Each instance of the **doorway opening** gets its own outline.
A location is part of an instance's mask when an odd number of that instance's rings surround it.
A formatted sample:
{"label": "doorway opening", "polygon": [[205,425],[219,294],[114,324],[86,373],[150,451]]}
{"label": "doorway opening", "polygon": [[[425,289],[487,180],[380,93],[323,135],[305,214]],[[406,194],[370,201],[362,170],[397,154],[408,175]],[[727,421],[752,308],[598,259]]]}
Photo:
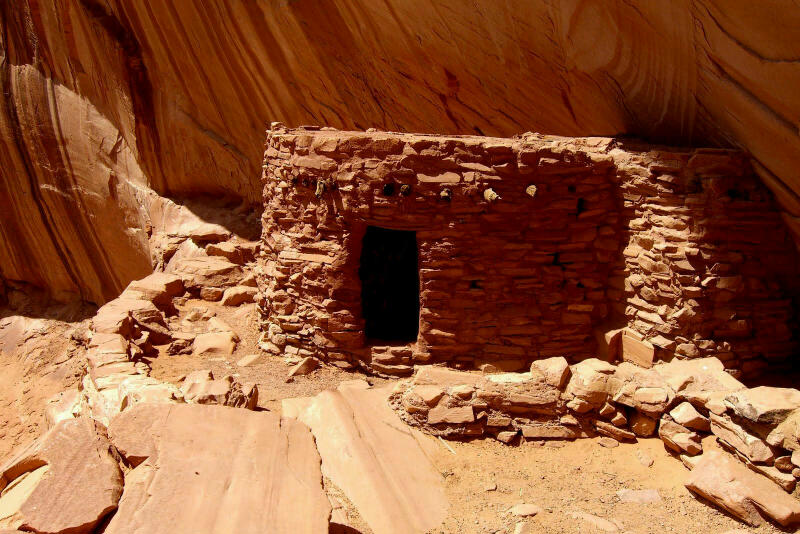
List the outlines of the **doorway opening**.
{"label": "doorway opening", "polygon": [[386,342],[411,342],[416,341],[419,329],[420,293],[416,232],[410,231],[392,230],[369,225],[364,236],[360,261],[359,274],[362,286],[362,309],[365,322],[365,335],[370,340]]}

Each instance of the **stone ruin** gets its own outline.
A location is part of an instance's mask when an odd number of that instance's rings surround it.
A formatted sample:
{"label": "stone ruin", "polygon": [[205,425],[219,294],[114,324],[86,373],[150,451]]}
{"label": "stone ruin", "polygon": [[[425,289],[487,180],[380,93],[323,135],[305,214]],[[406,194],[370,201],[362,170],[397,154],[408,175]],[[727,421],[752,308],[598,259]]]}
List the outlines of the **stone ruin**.
{"label": "stone ruin", "polygon": [[[450,503],[444,479],[430,454],[440,443],[423,434],[449,440],[492,439],[506,445],[561,446],[560,441],[592,438],[604,448],[655,436],[690,471],[683,486],[747,524],[800,525],[800,501],[794,495],[800,475],[800,390],[748,385],[753,374],[793,364],[797,259],[788,231],[742,153],[721,150],[657,149],[606,138],[568,139],[527,134],[513,139],[450,137],[305,128],[291,130],[275,124],[269,134],[263,177],[265,201],[262,242],[249,240],[188,214],[166,216],[154,273],[132,283],[71,335],[82,367],[76,387],[53,396],[45,408],[50,431],[0,464],[0,527],[43,532],[331,532],[350,523],[347,506],[376,534],[431,532],[447,518]],[[292,365],[285,382],[314,371],[320,364],[409,377],[376,385],[362,377],[324,386],[314,397],[282,398],[280,415],[259,404],[259,387],[252,374],[190,369],[173,384],[155,376],[152,359],[183,355],[196,364],[233,357],[238,344],[257,347],[246,322],[229,323],[198,301],[248,312],[262,320],[259,347]],[[518,503],[500,514],[507,532],[524,533],[535,527],[526,520],[542,511],[533,503]],[[581,520],[619,532],[622,525],[580,511]],[[647,468],[655,461],[640,447],[635,457]],[[247,367],[265,354],[241,357],[236,367]],[[19,326],[18,339],[27,339],[28,326]]]}
{"label": "stone ruin", "polygon": [[[275,122],[269,130],[263,169],[264,202],[262,243],[256,271],[263,319],[261,347],[270,352],[386,375],[413,376],[395,383],[387,401],[402,420],[428,434],[449,439],[493,438],[507,444],[595,438],[605,448],[655,435],[691,472],[685,487],[750,525],[760,525],[765,517],[785,527],[800,522],[800,503],[792,495],[800,475],[800,392],[790,388],[748,387],[739,380],[794,364],[798,253],[770,193],[760,184],[745,154],[729,150],[658,148],[612,138],[564,138],[527,134],[509,139],[340,131],[330,128],[289,129]],[[320,402],[304,416],[318,426],[324,403]],[[716,439],[713,449],[703,450],[706,436]]]}
{"label": "stone ruin", "polygon": [[271,353],[314,357],[344,368],[357,366],[385,375],[408,375],[421,363],[442,363],[467,370],[489,365],[503,371],[525,370],[536,360],[563,355],[572,363],[598,356],[605,360],[623,359],[647,367],[660,360],[715,357],[737,376],[750,376],[791,357],[796,349],[794,304],[798,270],[797,251],[769,192],[761,185],[744,154],[732,150],[656,148],[612,138],[565,138],[528,134],[509,139],[368,132],[343,132],[328,128],[289,129],[275,122],[268,133],[262,178],[264,191],[263,234],[258,276],[264,322],[262,347]]}

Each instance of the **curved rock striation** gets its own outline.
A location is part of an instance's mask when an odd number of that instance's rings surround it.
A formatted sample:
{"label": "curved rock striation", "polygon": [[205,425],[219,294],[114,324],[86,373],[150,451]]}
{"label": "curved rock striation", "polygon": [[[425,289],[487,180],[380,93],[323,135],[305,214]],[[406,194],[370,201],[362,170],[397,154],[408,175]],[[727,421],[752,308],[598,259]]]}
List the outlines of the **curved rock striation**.
{"label": "curved rock striation", "polygon": [[26,0],[0,5],[0,204],[0,272],[5,279],[31,282],[57,293],[77,293],[89,300],[103,303],[150,269],[144,203],[138,198],[150,188],[164,195],[231,192],[256,203],[264,126],[275,119],[294,125],[308,122],[345,128],[509,135],[529,130],[564,135],[630,134],[675,144],[738,145],[754,155],[758,172],[775,193],[791,226],[800,229],[800,184],[794,171],[800,162],[800,101],[793,92],[800,77],[800,9],[791,1],[708,0],[661,2],[638,0],[562,0],[526,3],[471,2],[340,1],[237,2],[229,0],[211,3],[83,0],[75,4]]}

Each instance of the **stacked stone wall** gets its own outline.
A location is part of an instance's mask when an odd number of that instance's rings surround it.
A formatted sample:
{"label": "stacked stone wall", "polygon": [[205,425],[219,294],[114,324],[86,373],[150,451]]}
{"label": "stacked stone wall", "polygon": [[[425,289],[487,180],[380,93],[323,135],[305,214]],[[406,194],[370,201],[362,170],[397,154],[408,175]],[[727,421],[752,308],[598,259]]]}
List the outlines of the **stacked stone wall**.
{"label": "stacked stone wall", "polygon": [[624,313],[628,326],[642,334],[668,359],[673,353],[686,358],[716,356],[729,367],[741,369],[750,375],[772,361],[786,360],[798,348],[792,331],[795,313],[793,299],[796,294],[797,255],[771,195],[755,176],[745,156],[727,151],[702,150],[679,152],[632,152],[630,159],[612,151],[619,163],[617,175],[624,204],[622,216],[626,246],[622,253],[625,267],[616,274],[623,279],[624,292],[609,291],[610,301],[619,303],[614,311]]}
{"label": "stacked stone wall", "polygon": [[[327,129],[289,129],[275,124],[268,136],[263,177],[265,206],[259,280],[264,318],[263,347],[275,353],[318,357],[342,366],[363,365],[387,374],[408,374],[416,363],[437,362],[468,368],[489,362],[505,370],[525,369],[531,361],[557,355],[577,361],[603,353],[602,332],[622,326],[644,338],[662,358],[716,355],[732,367],[755,369],[771,358],[785,358],[792,350],[793,303],[786,285],[797,270],[794,248],[766,190],[759,185],[742,154],[726,151],[640,149],[606,138],[567,139],[529,134],[518,138],[446,137],[378,132],[343,132]],[[419,250],[420,328],[417,342],[392,345],[365,339],[358,270],[363,236],[368,226],[415,231]]]}

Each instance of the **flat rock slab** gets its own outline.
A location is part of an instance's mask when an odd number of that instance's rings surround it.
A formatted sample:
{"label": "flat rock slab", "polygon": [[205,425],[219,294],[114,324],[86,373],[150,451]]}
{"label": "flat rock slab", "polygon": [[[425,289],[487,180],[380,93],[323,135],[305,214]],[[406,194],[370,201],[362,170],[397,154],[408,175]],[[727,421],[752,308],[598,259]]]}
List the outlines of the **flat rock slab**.
{"label": "flat rock slab", "polygon": [[322,472],[345,493],[375,534],[422,534],[439,525],[447,515],[448,503],[445,495],[443,479],[430,460],[424,448],[430,438],[407,426],[388,405],[388,397],[392,388],[370,388],[363,380],[342,383],[336,391],[325,391],[312,398],[288,399],[283,401],[283,412],[285,417],[295,417],[311,427],[322,459]]}
{"label": "flat rock slab", "polygon": [[639,490],[623,489],[616,492],[620,502],[627,503],[645,504],[654,503],[658,503],[662,501],[661,497],[656,489],[645,489]]}
{"label": "flat rock slab", "polygon": [[762,514],[784,526],[800,523],[800,501],[785,492],[776,484],[750,470],[743,464],[731,456],[715,451],[709,451],[704,454],[691,472],[688,480],[685,485],[688,489],[751,525],[756,526],[763,523]]}
{"label": "flat rock slab", "polygon": [[117,462],[109,452],[110,446],[102,428],[86,417],[61,421],[44,436],[0,468],[0,529],[4,528],[38,532],[79,534],[93,532],[97,524],[115,509],[122,493],[123,477]]}
{"label": "flat rock slab", "polygon": [[800,393],[797,389],[761,386],[732,393],[725,398],[725,403],[732,408],[735,414],[754,423],[775,424],[781,423],[794,411],[800,408]]}
{"label": "flat rock slab", "polygon": [[331,508],[323,489],[319,456],[308,428],[294,420],[282,420],[273,414],[219,406],[194,405],[139,404],[115,417],[109,427],[109,436],[113,444],[135,468],[127,475],[119,509],[106,530],[106,534],[194,534],[198,533],[275,534],[327,534]]}

